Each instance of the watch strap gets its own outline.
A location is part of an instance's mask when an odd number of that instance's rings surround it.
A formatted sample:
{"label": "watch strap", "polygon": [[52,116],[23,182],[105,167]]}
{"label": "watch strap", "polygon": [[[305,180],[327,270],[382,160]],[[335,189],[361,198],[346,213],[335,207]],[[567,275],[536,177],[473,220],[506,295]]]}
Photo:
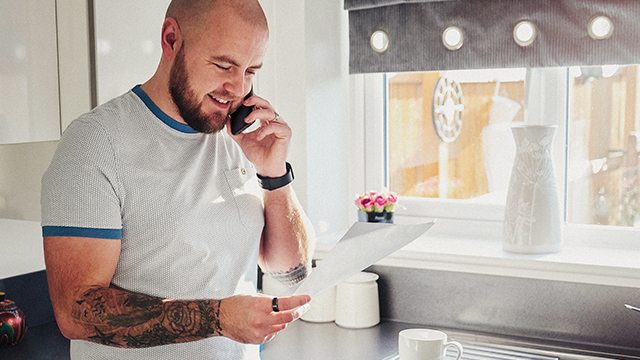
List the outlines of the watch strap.
{"label": "watch strap", "polygon": [[290,163],[286,162],[286,172],[283,176],[277,177],[268,177],[257,174],[259,184],[263,189],[268,190],[275,190],[279,188],[283,187],[289,184],[293,181],[294,177],[292,167]]}

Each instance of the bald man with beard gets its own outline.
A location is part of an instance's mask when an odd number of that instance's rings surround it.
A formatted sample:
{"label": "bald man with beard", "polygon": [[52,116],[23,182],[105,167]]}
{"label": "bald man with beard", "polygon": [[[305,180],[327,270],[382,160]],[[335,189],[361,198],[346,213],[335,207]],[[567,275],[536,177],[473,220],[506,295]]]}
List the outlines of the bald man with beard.
{"label": "bald man with beard", "polygon": [[[173,0],[169,6],[161,31],[162,57],[155,73],[147,82],[79,117],[67,128],[42,182],[42,222],[46,265],[51,298],[58,326],[65,337],[70,338],[72,359],[259,359],[258,345],[271,339],[302,314],[311,297],[305,295],[275,298],[256,293],[256,264],[286,285],[294,285],[309,275],[313,241],[312,230],[290,184],[293,179],[292,167],[286,161],[292,131],[268,101],[258,96],[248,96],[253,78],[262,66],[269,35],[267,21],[257,0]],[[245,122],[260,120],[256,131],[232,135],[229,130],[229,116],[241,105],[254,107]]]}

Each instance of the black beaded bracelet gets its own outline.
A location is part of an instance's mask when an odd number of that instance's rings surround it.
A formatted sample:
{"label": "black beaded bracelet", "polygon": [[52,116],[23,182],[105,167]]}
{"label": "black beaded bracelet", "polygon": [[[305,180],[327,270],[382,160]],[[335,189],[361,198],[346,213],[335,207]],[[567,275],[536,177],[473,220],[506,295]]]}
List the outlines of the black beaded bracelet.
{"label": "black beaded bracelet", "polygon": [[289,184],[293,181],[294,177],[293,171],[290,163],[286,162],[286,173],[282,176],[274,178],[270,177],[261,176],[260,174],[257,174],[259,184],[263,189],[268,190],[275,190],[279,188],[283,187]]}

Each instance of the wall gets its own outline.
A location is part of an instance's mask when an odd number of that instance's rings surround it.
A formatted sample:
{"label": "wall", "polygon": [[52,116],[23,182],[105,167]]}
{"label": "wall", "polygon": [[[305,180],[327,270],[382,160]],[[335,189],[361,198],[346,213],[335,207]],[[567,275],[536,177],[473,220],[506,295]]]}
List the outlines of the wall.
{"label": "wall", "polygon": [[0,218],[40,221],[40,196],[41,178],[53,156],[58,141],[48,142],[30,143],[10,145],[0,145]]}
{"label": "wall", "polygon": [[[349,89],[348,60],[348,30],[347,15],[340,0],[320,1],[276,0],[261,0],[271,28],[271,38],[264,68],[261,72],[256,85],[260,95],[270,100],[278,111],[294,130],[289,157],[297,177],[293,186],[319,233],[341,230],[348,225],[355,214],[348,211],[352,195],[349,191],[349,160],[353,155],[348,146],[349,139],[353,137],[348,114]],[[0,217],[18,219],[39,220],[40,179],[53,154],[57,142],[0,145]]]}
{"label": "wall", "polygon": [[348,212],[352,196],[349,192],[349,169],[351,128],[349,116],[348,31],[347,15],[340,0],[320,1],[274,0],[262,0],[271,30],[271,38],[263,69],[259,75],[259,93],[271,101],[292,128],[293,134],[289,157],[296,175],[294,187],[315,228],[318,233],[337,231],[347,227],[355,215]]}
{"label": "wall", "polygon": [[307,1],[305,10],[306,16],[306,57],[308,84],[306,93],[307,101],[307,138],[308,142],[307,159],[309,165],[308,182],[309,213],[319,233],[340,230],[348,225],[350,203],[353,196],[348,190],[349,172],[349,157],[350,121],[348,113],[349,103],[348,46],[348,27],[347,14],[342,7],[342,1]]}

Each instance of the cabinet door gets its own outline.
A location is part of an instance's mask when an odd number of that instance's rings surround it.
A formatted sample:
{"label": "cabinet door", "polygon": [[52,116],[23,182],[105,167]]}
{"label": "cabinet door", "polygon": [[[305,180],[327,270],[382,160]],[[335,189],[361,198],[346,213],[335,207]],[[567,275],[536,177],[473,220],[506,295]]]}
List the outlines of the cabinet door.
{"label": "cabinet door", "polygon": [[58,87],[56,21],[55,1],[29,0],[0,0],[0,43],[2,47],[0,54],[0,144],[58,140],[60,135],[59,94]]}
{"label": "cabinet door", "polygon": [[160,60],[161,52],[160,42],[162,26],[169,0],[95,0],[94,4],[96,60],[96,87],[98,104],[101,104],[128,91],[136,85],[144,82],[152,76]]}

